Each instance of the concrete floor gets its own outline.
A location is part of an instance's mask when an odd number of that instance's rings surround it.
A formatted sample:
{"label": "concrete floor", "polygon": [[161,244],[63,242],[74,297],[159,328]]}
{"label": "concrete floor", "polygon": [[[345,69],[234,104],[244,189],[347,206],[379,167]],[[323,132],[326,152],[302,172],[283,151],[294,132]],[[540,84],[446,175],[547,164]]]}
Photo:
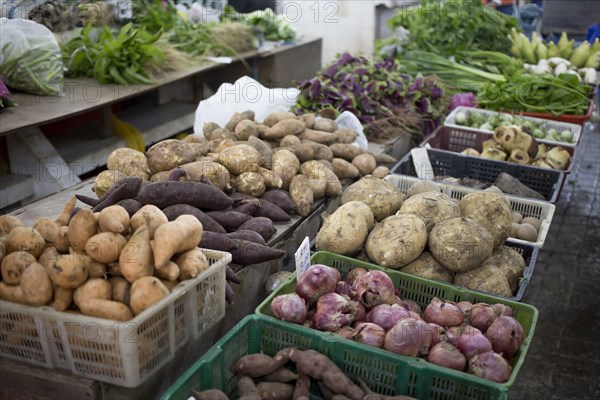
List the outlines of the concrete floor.
{"label": "concrete floor", "polygon": [[568,176],[555,213],[544,247],[540,252],[532,279],[522,302],[534,305],[539,311],[539,318],[535,335],[526,359],[515,384],[509,394],[509,400],[535,400],[570,399],[585,400],[600,399],[600,136],[597,123],[594,127],[587,126],[573,172]]}

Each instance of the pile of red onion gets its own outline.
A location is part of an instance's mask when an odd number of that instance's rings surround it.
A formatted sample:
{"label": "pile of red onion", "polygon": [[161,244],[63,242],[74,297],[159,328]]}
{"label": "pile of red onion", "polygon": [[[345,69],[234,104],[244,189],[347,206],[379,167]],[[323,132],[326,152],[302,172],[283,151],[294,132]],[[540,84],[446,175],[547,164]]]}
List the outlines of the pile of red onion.
{"label": "pile of red onion", "polygon": [[457,303],[434,298],[423,311],[416,302],[400,298],[389,276],[381,271],[356,268],[348,273],[346,280],[342,280],[339,271],[325,265],[312,265],[298,280],[295,293],[281,295],[274,298],[271,304],[271,312],[281,320],[324,331],[336,333],[344,338],[388,350],[401,355],[426,358],[431,363],[476,375],[500,383],[508,381],[512,372],[510,361],[518,352],[524,340],[524,332],[520,323],[512,317],[512,309],[502,304],[471,303],[464,301]]}

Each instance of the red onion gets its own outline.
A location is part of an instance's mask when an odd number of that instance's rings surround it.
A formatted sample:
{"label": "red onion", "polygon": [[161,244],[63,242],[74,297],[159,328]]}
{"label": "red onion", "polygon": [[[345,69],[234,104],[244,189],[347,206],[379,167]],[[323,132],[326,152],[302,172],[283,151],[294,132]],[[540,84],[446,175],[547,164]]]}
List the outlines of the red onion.
{"label": "red onion", "polygon": [[434,345],[438,343],[446,340],[446,330],[442,327],[434,323],[427,323],[428,329],[428,333],[431,337],[431,345]]}
{"label": "red onion", "polygon": [[455,304],[460,308],[463,313],[465,320],[468,316],[470,311],[473,306],[474,305],[470,302],[466,301],[462,301]]}
{"label": "red onion", "polygon": [[512,317],[513,315],[513,310],[509,307],[503,304],[497,303],[498,304],[494,304],[491,306],[494,311],[498,317],[504,316],[508,316]]}
{"label": "red onion", "polygon": [[356,292],[357,299],[368,308],[374,307],[380,304],[393,304],[395,299],[394,285],[390,277],[382,271],[372,270],[361,275],[354,281],[353,288]]}
{"label": "red onion", "polygon": [[344,281],[339,281],[336,286],[335,293],[349,297],[351,299],[355,298],[355,294],[353,290],[352,291],[352,286],[348,283]]}
{"label": "red onion", "polygon": [[323,294],[334,292],[336,287],[337,283],[341,278],[339,271],[325,265],[317,264],[312,266],[302,274],[298,280],[296,287],[296,292],[310,304],[314,304]]}
{"label": "red onion", "polygon": [[431,348],[427,357],[428,361],[435,364],[460,371],[464,370],[467,364],[467,361],[464,355],[454,346],[450,343],[446,342],[440,342]]}
{"label": "red onion", "polygon": [[445,302],[437,298],[434,298],[424,311],[424,320],[427,322],[432,322],[444,327],[448,327],[461,325],[464,321],[464,317],[461,309],[452,302],[446,301]]}
{"label": "red onion", "polygon": [[512,372],[512,368],[504,358],[499,354],[498,354],[491,351],[473,356],[469,361],[468,372],[477,376],[494,381],[494,382],[503,383],[508,381]]}
{"label": "red onion", "polygon": [[308,312],[305,300],[295,293],[290,294],[280,295],[274,298],[271,303],[271,310],[276,317],[281,320],[297,324],[303,324],[307,317]]}
{"label": "red onion", "polygon": [[463,333],[458,340],[457,346],[460,351],[469,359],[475,355],[484,353],[492,350],[492,346],[488,339],[478,330],[476,332],[468,331]]}
{"label": "red onion", "polygon": [[360,302],[356,301],[350,301],[350,313],[351,313],[353,317],[355,322],[362,322],[367,320],[367,313],[366,309]]}
{"label": "red onion", "polygon": [[414,357],[418,355],[421,349],[426,337],[427,324],[422,321],[419,321],[412,318],[406,318],[401,320],[388,331],[385,337],[384,344],[385,349],[398,354]]}
{"label": "red onion", "polygon": [[496,319],[488,329],[485,335],[491,343],[494,351],[503,355],[506,359],[516,354],[517,354],[524,340],[524,332],[520,323],[514,318],[508,316],[504,316]]}
{"label": "red onion", "polygon": [[346,339],[353,340],[354,330],[355,329],[350,327],[350,326],[346,326],[334,333]]}
{"label": "red onion", "polygon": [[383,328],[375,324],[367,322],[359,323],[354,330],[353,339],[358,342],[379,348],[383,347],[384,341],[386,334]]}
{"label": "red onion", "polygon": [[446,341],[456,346],[458,342],[458,340],[463,333],[464,329],[464,326],[453,326],[455,327],[451,327],[446,330]]}
{"label": "red onion", "polygon": [[351,285],[353,285],[355,280],[360,276],[368,272],[366,271],[368,270],[361,268],[354,268],[347,274],[346,278],[346,282],[350,284]]}
{"label": "red onion", "polygon": [[390,304],[382,304],[375,307],[367,314],[366,319],[367,321],[378,325],[386,331],[390,329],[401,319],[410,317],[409,312],[404,308],[396,304],[388,305]]}
{"label": "red onion", "polygon": [[474,305],[471,309],[469,314],[468,321],[471,325],[478,329],[483,333],[485,333],[489,327],[497,317],[492,307],[485,303],[479,303]]}
{"label": "red onion", "polygon": [[343,296],[333,293],[327,293],[320,297],[317,303],[317,310],[313,320],[315,329],[323,331],[335,332],[340,330],[343,327],[349,325],[353,322],[353,316],[349,314],[350,308],[350,301]]}
{"label": "red onion", "polygon": [[403,307],[408,311],[412,311],[420,316],[422,316],[422,311],[420,306],[415,302],[411,300],[403,299],[405,300],[400,300],[400,302],[396,302],[396,304],[398,304]]}

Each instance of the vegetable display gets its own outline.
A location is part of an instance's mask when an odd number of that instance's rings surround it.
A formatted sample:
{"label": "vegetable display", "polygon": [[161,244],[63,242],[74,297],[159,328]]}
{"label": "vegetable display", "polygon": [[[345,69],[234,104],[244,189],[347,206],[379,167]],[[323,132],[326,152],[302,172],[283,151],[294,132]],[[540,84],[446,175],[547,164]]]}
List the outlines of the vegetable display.
{"label": "vegetable display", "polygon": [[[202,236],[202,224],[193,216],[182,216],[171,222],[157,209],[150,206],[143,207],[130,217],[126,210],[118,205],[108,206],[98,213],[85,209],[75,210],[76,197],[68,201],[60,217],[53,221],[48,218],[40,218],[32,228],[23,227],[15,217],[2,216],[3,234],[7,234],[1,266],[0,299],[36,307],[48,305],[57,310],[118,321],[128,321],[168,295],[178,282],[194,278],[209,267],[209,263],[202,250],[197,247]],[[66,238],[60,238],[64,230]],[[144,220],[141,224],[135,221]]]}
{"label": "vegetable display", "polygon": [[447,106],[446,100],[438,81],[433,77],[417,77],[413,79],[400,72],[398,64],[391,58],[377,61],[345,53],[319,73],[312,79],[299,84],[300,94],[297,100],[296,109],[302,112],[313,112],[334,116],[343,111],[351,111],[363,123],[367,137],[372,140],[383,140],[407,134],[416,142],[427,132],[431,132],[440,123]]}
{"label": "vegetable display", "polygon": [[263,10],[259,10],[246,14],[237,12],[231,5],[227,5],[221,17],[223,21],[233,21],[242,22],[255,28],[264,39],[271,41],[280,41],[288,42],[293,41],[296,37],[296,32],[294,27],[287,22],[284,16],[276,14],[269,7]]}
{"label": "vegetable display", "polygon": [[480,0],[454,0],[441,3],[433,0],[421,1],[418,7],[402,8],[388,21],[388,26],[393,30],[402,27],[409,32],[408,43],[403,43],[403,47],[412,50],[424,50],[443,55],[453,55],[462,50],[487,50],[508,53],[511,46],[508,36],[513,28],[517,27],[517,21],[513,18],[484,6]]}
{"label": "vegetable display", "polygon": [[498,127],[505,127],[518,126],[520,130],[526,132],[531,135],[536,139],[540,139],[548,141],[569,143],[573,143],[574,137],[572,131],[566,129],[561,132],[553,128],[546,128],[546,123],[543,121],[536,121],[522,116],[505,113],[498,113],[490,116],[474,111],[468,111],[466,112],[457,112],[455,116],[454,123],[457,125],[469,127],[490,132],[494,132]]}
{"label": "vegetable display", "polygon": [[[270,306],[272,314],[281,320],[319,330],[336,333],[344,338],[387,350],[405,356],[426,358],[429,362],[459,371],[463,371],[501,383],[509,379],[512,369],[510,362],[518,352],[524,340],[523,328],[517,320],[512,317],[512,310],[500,304],[494,304],[462,302],[458,304],[434,298],[423,310],[416,304],[400,298],[395,292],[394,286],[389,276],[383,272],[375,270],[353,269],[342,281],[337,269],[318,264],[312,266],[300,276],[296,286],[296,293],[275,296]],[[337,279],[337,284],[318,285],[324,277]]]}
{"label": "vegetable display", "polygon": [[[516,292],[526,264],[522,256],[514,249],[503,245],[508,237],[526,237],[535,242],[541,221],[528,217],[520,234],[513,230],[513,215],[507,199],[501,194],[489,191],[472,193],[464,197],[457,203],[435,187],[411,190],[411,196],[406,199],[400,191],[388,182],[367,176],[360,181],[348,187],[342,196],[342,206],[332,214],[324,218],[324,223],[317,236],[316,245],[317,249],[349,256],[358,256],[382,266],[424,277],[454,283],[468,288],[511,298]],[[346,194],[365,192],[365,200]],[[382,193],[381,198],[371,197],[370,193]],[[537,225],[532,233],[527,225]],[[369,183],[370,189],[358,189]],[[373,228],[373,220],[381,221]],[[395,191],[399,201],[393,200]]]}

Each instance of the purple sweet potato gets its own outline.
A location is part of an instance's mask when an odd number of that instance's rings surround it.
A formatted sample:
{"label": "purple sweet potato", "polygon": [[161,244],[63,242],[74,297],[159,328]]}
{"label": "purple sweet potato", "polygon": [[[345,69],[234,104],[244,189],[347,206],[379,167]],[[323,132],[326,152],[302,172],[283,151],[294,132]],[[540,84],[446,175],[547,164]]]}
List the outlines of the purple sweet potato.
{"label": "purple sweet potato", "polygon": [[[285,222],[290,220],[289,214],[279,207],[273,203],[267,200],[263,199],[259,199],[260,206],[255,212],[254,216],[259,217],[265,217],[270,219],[274,222]],[[244,201],[241,202],[244,203]]]}
{"label": "purple sweet potato", "polygon": [[185,170],[181,168],[176,168],[172,170],[171,169],[168,179],[168,181],[178,181],[187,174]]}
{"label": "purple sweet potato", "polygon": [[228,265],[226,267],[226,279],[227,281],[232,283],[239,284],[241,283],[241,279],[239,275]]}
{"label": "purple sweet potato", "polygon": [[181,215],[187,214],[195,216],[201,223],[205,232],[207,231],[225,234],[226,231],[219,223],[202,211],[194,207],[187,204],[177,204],[169,206],[163,209],[163,212],[167,217],[170,222],[174,220]]}
{"label": "purple sweet potato", "polygon": [[135,198],[141,191],[142,179],[138,177],[126,177],[109,188],[99,200],[98,204],[94,206],[93,211],[98,212],[109,206],[113,205],[124,199]]}
{"label": "purple sweet potato", "polygon": [[254,231],[258,233],[262,236],[265,241],[267,241],[275,234],[276,230],[271,220],[267,218],[263,217],[254,217],[237,228],[237,231],[245,230],[249,230]]}
{"label": "purple sweet potato", "polygon": [[233,204],[233,200],[221,190],[213,186],[196,182],[168,182],[154,182],[147,185],[139,192],[137,199],[142,205],[152,204],[162,209],[175,204],[188,204],[200,209],[217,210],[221,210],[230,206]]}
{"label": "purple sweet potato", "polygon": [[294,211],[294,204],[288,192],[280,189],[272,189],[262,194],[261,199],[267,200],[271,202],[276,205],[284,211],[289,214]]}
{"label": "purple sweet potato", "polygon": [[205,231],[202,236],[201,240],[198,246],[204,248],[221,251],[228,251],[237,245],[233,240],[233,239],[224,234],[215,232]]}
{"label": "purple sweet potato", "polygon": [[236,230],[239,226],[253,218],[249,215],[235,211],[227,211],[213,211],[207,212],[207,215],[215,220],[228,231],[232,231]]}
{"label": "purple sweet potato", "polygon": [[74,194],[77,199],[78,200],[89,206],[94,207],[100,202],[100,200],[96,198],[96,199],[86,196],[78,194]]}
{"label": "purple sweet potato", "polygon": [[237,245],[229,251],[232,255],[232,262],[239,264],[246,265],[256,264],[277,259],[285,256],[286,252],[282,250],[271,248],[271,247],[248,241],[234,239],[232,241]]}
{"label": "purple sweet potato", "polygon": [[226,287],[225,285],[226,291],[225,293],[226,297],[226,301],[229,305],[233,305],[235,302],[236,298],[235,294],[233,290],[228,282],[226,282]]}
{"label": "purple sweet potato", "polygon": [[139,202],[133,199],[124,199],[117,203],[119,205],[123,207],[128,213],[130,217],[134,215],[142,206]]}
{"label": "purple sweet potato", "polygon": [[232,239],[244,240],[254,242],[259,244],[266,245],[264,238],[257,232],[249,230],[239,230],[234,232],[228,233],[227,236]]}
{"label": "purple sweet potato", "polygon": [[237,203],[235,207],[234,208],[235,211],[243,213],[249,215],[253,216],[260,206],[260,203],[257,198],[252,200],[242,200],[241,202]]}
{"label": "purple sweet potato", "polygon": [[233,203],[237,204],[243,200],[251,200],[256,199],[256,198],[250,195],[244,193],[236,192],[232,194],[231,193],[230,198],[235,202]]}

